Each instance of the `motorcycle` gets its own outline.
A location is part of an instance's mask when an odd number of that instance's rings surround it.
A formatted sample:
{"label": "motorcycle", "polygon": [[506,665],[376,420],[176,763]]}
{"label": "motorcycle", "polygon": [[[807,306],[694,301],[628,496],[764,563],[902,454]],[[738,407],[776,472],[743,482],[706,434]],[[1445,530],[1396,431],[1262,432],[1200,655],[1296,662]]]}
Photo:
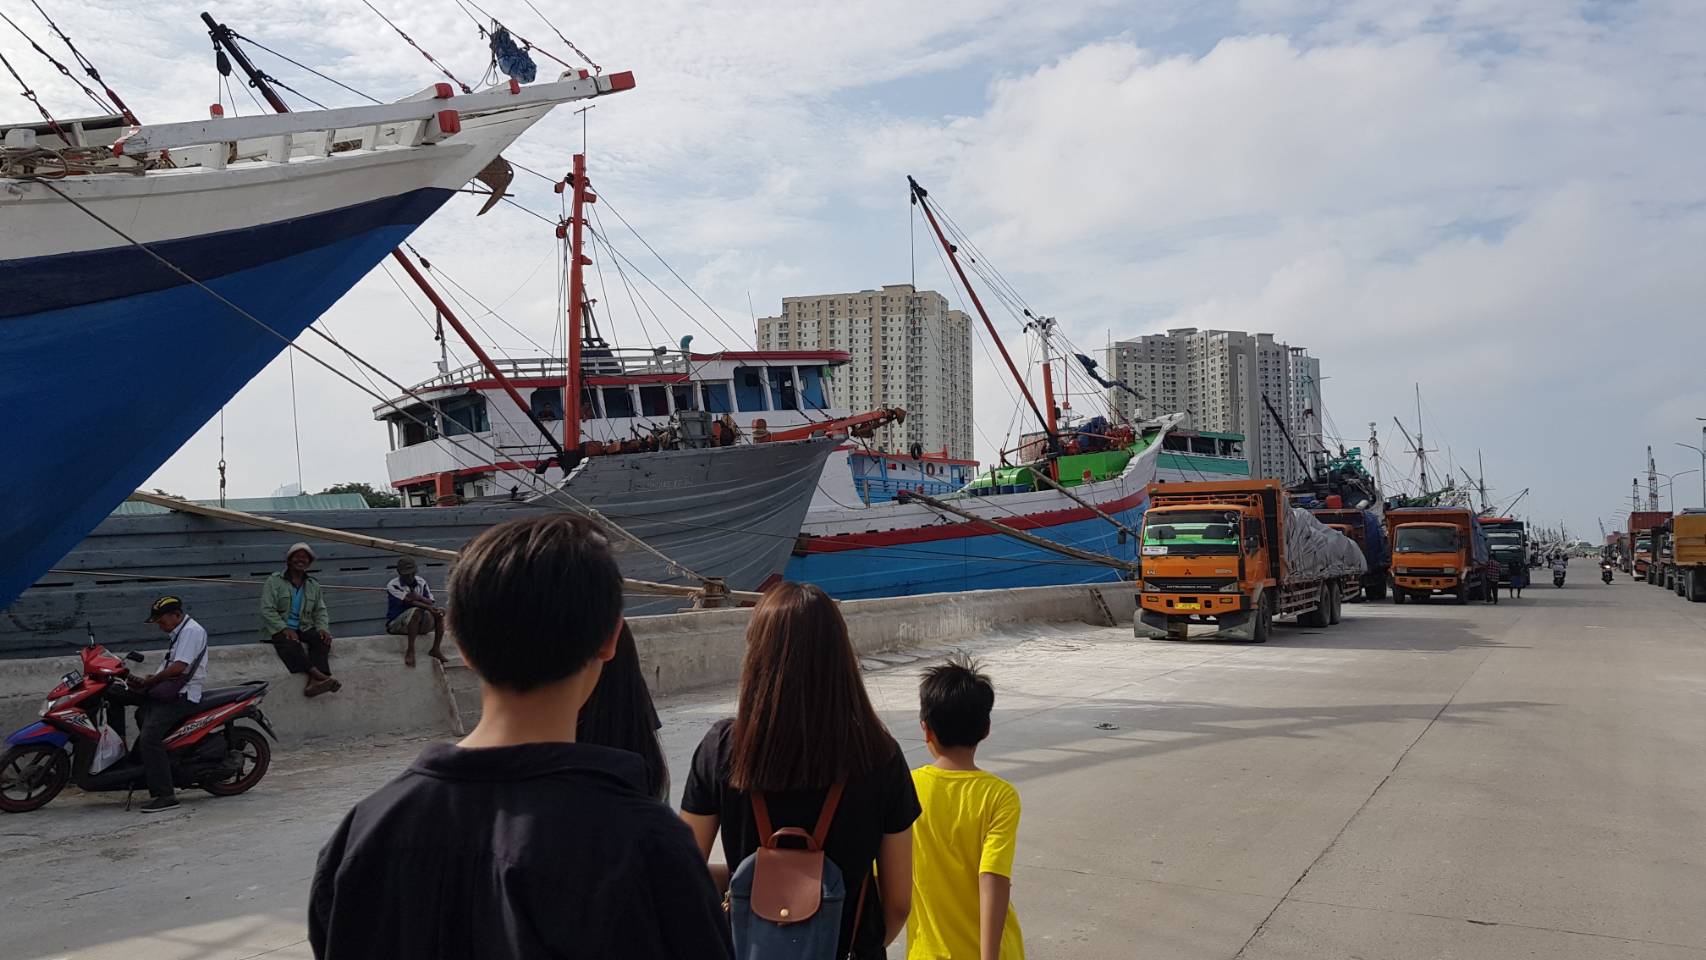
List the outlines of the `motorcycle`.
{"label": "motorcycle", "polygon": [[1613,568],[1611,563],[1601,563],[1602,581],[1607,584],[1611,583],[1613,579]]}
{"label": "motorcycle", "polygon": [[1565,571],[1561,569],[1555,569],[1553,572],[1553,583],[1556,588],[1560,588],[1564,585],[1565,579]]}
{"label": "motorcycle", "polygon": [[[144,655],[133,651],[119,658],[91,638],[80,650],[81,670],[67,673],[49,694],[37,721],[6,736],[6,752],[0,756],[0,812],[17,813],[39,809],[56,797],[68,782],[88,792],[129,791],[147,788],[139,753],[132,749],[97,773],[93,768],[108,709],[123,709],[108,703],[107,690],[128,685],[130,674],[127,662],[142,662]],[[176,725],[164,739],[176,788],[199,788],[220,797],[244,793],[259,782],[270,767],[270,745],[257,729],[236,721],[249,718],[276,741],[278,737],[258,707],[268,690],[267,681],[250,681],[237,686],[204,690],[196,712]]]}

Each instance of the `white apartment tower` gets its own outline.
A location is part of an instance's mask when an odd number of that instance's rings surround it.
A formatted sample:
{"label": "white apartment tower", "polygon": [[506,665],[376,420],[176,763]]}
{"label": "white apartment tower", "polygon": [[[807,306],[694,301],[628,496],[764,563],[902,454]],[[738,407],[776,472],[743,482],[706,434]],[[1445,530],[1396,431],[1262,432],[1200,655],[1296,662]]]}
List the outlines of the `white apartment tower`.
{"label": "white apartment tower", "polygon": [[[1308,356],[1305,349],[1276,342],[1271,334],[1180,328],[1115,343],[1107,349],[1105,368],[1110,376],[1124,382],[1148,400],[1147,404],[1118,389],[1109,391],[1110,404],[1126,419],[1136,420],[1179,411],[1188,416],[1180,425],[1187,429],[1242,434],[1252,477],[1277,477],[1290,484],[1306,475],[1291,446],[1307,461],[1323,448],[1321,435],[1322,411],[1319,393],[1320,360]],[[1276,425],[1264,402],[1264,395],[1291,434],[1291,444]]]}
{"label": "white apartment tower", "polygon": [[757,319],[757,342],[760,350],[845,350],[852,358],[828,380],[831,404],[857,412],[897,406],[908,411],[905,424],[880,428],[875,442],[881,449],[904,453],[916,445],[926,452],[947,450],[949,457],[973,458],[972,356],[970,318],[962,311],[950,309],[946,298],[934,291],[919,291],[907,283],[858,292],[785,297],[780,315]]}

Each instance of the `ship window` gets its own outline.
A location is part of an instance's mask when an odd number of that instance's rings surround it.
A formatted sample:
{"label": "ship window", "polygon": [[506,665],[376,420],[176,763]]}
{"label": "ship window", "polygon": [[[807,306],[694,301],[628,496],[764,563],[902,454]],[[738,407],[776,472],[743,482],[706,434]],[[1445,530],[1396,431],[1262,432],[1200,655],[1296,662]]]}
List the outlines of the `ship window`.
{"label": "ship window", "polygon": [[792,367],[771,367],[767,371],[771,390],[770,397],[772,410],[795,410],[799,408],[797,392]]}
{"label": "ship window", "polygon": [[743,412],[758,412],[766,410],[766,388],[762,368],[736,367],[734,375],[734,386],[739,409]]}
{"label": "ship window", "polygon": [[635,416],[635,409],[632,395],[627,387],[604,387],[601,391],[603,397],[605,414],[607,418],[613,419],[620,418],[630,418]]}
{"label": "ship window", "polygon": [[730,394],[730,383],[726,381],[703,381],[701,385],[707,412],[720,414],[732,412],[734,408]]}
{"label": "ship window", "polygon": [[484,399],[476,397],[442,404],[444,431],[445,435],[450,436],[489,430],[486,405]]}
{"label": "ship window", "polygon": [[694,387],[690,384],[672,386],[671,391],[675,410],[697,410],[698,406]]}
{"label": "ship window", "polygon": [[801,395],[806,409],[821,410],[828,408],[823,387],[823,372],[821,367],[816,366],[798,367]]}
{"label": "ship window", "polygon": [[668,388],[661,386],[641,386],[639,390],[641,413],[645,416],[668,416],[669,412],[668,403]]}
{"label": "ship window", "polygon": [[540,388],[532,391],[529,402],[533,415],[542,420],[561,420],[563,416],[563,391],[559,388]]}

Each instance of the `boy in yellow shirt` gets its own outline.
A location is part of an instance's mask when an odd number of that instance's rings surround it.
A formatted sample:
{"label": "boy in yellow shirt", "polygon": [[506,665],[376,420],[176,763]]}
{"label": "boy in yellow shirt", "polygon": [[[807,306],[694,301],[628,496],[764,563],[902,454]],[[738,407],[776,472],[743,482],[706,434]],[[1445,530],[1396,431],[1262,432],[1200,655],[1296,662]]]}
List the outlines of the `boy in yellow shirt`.
{"label": "boy in yellow shirt", "polygon": [[934,763],[914,770],[912,775],[923,813],[913,825],[913,902],[907,925],[907,960],[1024,960],[1020,923],[1008,905],[1021,805],[1014,786],[974,765],[977,745],[989,735],[994,696],[992,684],[969,659],[957,657],[927,671],[920,685],[921,727]]}

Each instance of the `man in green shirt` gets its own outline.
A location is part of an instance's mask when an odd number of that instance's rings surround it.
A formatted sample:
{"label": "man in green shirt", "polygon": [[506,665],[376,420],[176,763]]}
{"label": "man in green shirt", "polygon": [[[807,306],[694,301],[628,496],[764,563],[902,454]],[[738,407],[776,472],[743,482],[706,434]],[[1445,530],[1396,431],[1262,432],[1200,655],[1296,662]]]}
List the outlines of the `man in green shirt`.
{"label": "man in green shirt", "polygon": [[306,674],[304,696],[313,697],[340,689],[342,684],[331,676],[329,658],[332,636],[329,630],[329,614],[320,584],[307,572],[315,559],[314,551],[305,543],[298,542],[287,549],[285,570],[270,575],[264,583],[260,607],[263,634],[274,647],[284,665],[293,674]]}

